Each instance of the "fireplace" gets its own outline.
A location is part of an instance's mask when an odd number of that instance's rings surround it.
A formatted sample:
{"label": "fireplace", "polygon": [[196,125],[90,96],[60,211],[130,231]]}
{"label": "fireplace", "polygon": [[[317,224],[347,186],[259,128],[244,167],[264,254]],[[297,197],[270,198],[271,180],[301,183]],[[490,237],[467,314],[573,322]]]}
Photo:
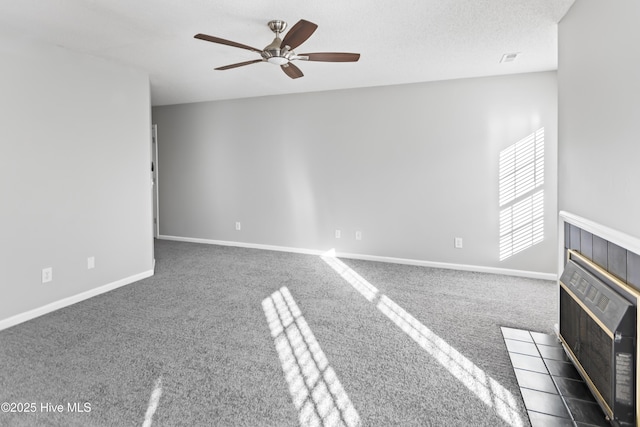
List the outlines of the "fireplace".
{"label": "fireplace", "polygon": [[570,252],[569,259],[560,280],[560,337],[567,353],[579,370],[609,419],[620,425],[635,425],[636,409],[635,401],[636,331],[636,297],[616,292],[618,288],[611,278],[599,271],[596,266],[575,252]]}
{"label": "fireplace", "polygon": [[638,390],[640,370],[639,358],[640,352],[639,328],[637,309],[640,298],[640,256],[637,250],[637,239],[621,240],[616,232],[606,235],[611,230],[601,226],[593,227],[593,223],[579,218],[578,225],[568,222],[565,218],[564,231],[563,269],[559,282],[559,321],[558,334],[566,353],[583,377],[603,411],[614,426],[635,426],[640,419],[640,407]]}

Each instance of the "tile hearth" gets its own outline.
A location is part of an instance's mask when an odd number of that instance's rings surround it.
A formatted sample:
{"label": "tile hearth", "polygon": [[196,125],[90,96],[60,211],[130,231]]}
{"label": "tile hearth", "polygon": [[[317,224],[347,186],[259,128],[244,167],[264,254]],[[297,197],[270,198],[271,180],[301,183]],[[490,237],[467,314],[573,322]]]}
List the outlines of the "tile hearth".
{"label": "tile hearth", "polygon": [[571,427],[610,426],[604,413],[596,402],[591,392],[573,365],[566,356],[557,338],[551,335],[503,327],[501,329],[532,427],[545,427],[566,426]]}

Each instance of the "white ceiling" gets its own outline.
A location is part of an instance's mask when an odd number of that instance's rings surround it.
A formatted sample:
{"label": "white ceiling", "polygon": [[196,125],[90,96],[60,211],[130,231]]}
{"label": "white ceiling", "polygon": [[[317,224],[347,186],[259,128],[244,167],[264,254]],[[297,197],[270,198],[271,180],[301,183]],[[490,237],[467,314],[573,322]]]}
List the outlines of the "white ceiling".
{"label": "white ceiling", "polygon": [[[0,26],[4,35],[17,41],[24,39],[49,43],[133,66],[150,74],[153,105],[159,105],[360,87],[365,87],[552,70],[557,69],[557,24],[575,0],[352,0],[348,1],[248,0],[0,0]],[[306,76],[292,80],[276,66],[265,62],[223,71],[213,71],[215,67],[260,58],[258,53],[195,39],[195,33],[203,33],[261,48],[270,43],[274,35],[266,24],[270,19],[282,19],[292,26],[301,18],[318,24],[318,30],[296,51],[301,53],[331,51],[358,52],[362,56],[357,63],[295,62]],[[514,63],[499,63],[504,53],[520,52]]]}

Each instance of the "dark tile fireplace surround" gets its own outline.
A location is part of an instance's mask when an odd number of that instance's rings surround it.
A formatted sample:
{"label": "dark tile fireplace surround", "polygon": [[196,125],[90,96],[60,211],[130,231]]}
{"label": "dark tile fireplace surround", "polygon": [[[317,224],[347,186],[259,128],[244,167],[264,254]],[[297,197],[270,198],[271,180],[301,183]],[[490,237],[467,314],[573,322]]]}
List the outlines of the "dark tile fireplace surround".
{"label": "dark tile fireplace surround", "polygon": [[[532,427],[549,427],[560,426],[583,427],[609,426],[604,413],[600,408],[578,372],[563,351],[556,337],[528,331],[501,328],[527,410]],[[640,255],[570,223],[564,222],[564,264],[566,264],[569,250],[578,252],[622,281],[640,290]]]}
{"label": "dark tile fireplace surround", "polygon": [[[640,291],[640,254],[620,246],[596,234],[586,230],[569,222],[564,222],[564,262],[566,266],[569,256],[569,250],[576,252],[615,277],[636,291]],[[594,336],[593,332],[589,332],[588,326],[584,325],[580,327],[580,333],[575,330],[571,331],[572,326],[568,326],[565,332],[572,336],[576,332],[581,338],[575,335],[572,339],[578,339],[578,342],[587,336]],[[594,382],[598,377],[602,381],[603,377],[597,374],[598,370],[594,368],[595,363],[584,347],[581,351],[589,364],[593,363],[592,372]],[[614,401],[612,395],[608,404],[612,405]],[[638,332],[636,329],[636,336],[634,343],[638,338]],[[634,395],[638,391],[636,383]],[[612,421],[612,425],[618,425],[618,423]],[[638,367],[637,360],[633,363]],[[614,382],[618,385],[618,378]],[[637,406],[637,397],[634,398]],[[637,248],[632,243],[631,247]],[[633,294],[628,296],[633,299]],[[571,298],[564,301],[572,301]],[[618,414],[614,411],[614,417]],[[620,412],[621,417],[625,416]],[[561,289],[561,294],[565,292]],[[570,309],[568,305],[565,309]]]}
{"label": "dark tile fireplace surround", "polygon": [[565,223],[565,228],[564,232],[565,238],[565,263],[567,255],[567,249],[575,250],[584,256],[609,272],[621,280],[640,290],[640,255],[630,251],[582,229],[570,223]]}

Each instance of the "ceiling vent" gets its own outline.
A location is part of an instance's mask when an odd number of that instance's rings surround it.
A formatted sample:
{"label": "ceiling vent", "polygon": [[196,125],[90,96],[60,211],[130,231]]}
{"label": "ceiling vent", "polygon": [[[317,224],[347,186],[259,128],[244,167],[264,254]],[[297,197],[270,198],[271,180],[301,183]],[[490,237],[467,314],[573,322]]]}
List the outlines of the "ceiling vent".
{"label": "ceiling vent", "polygon": [[519,55],[519,53],[517,52],[515,53],[507,53],[503,55],[500,61],[500,63],[503,63],[514,62]]}

